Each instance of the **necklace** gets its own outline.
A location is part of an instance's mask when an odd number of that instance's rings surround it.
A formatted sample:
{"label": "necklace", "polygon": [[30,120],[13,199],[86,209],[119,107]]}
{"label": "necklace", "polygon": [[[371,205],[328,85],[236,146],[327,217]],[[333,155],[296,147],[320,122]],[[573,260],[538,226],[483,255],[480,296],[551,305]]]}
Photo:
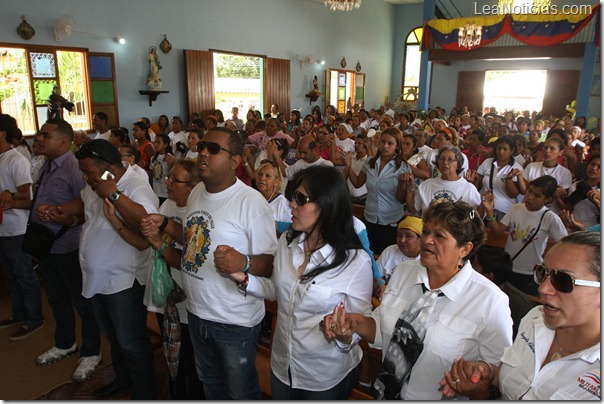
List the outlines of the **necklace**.
{"label": "necklace", "polygon": [[267,200],[270,203],[271,202],[274,195],[276,191],[276,190],[275,188]]}
{"label": "necklace", "polygon": [[559,350],[553,353],[550,357],[550,362],[552,362],[560,359],[564,357],[565,350],[564,349],[560,344],[557,339],[557,333],[554,338],[555,341],[559,348]]}

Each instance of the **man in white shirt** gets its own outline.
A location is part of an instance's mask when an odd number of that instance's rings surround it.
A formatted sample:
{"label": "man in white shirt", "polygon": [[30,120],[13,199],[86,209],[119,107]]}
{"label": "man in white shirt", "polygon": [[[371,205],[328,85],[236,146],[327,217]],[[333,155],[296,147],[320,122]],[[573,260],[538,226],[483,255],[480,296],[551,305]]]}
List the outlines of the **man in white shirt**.
{"label": "man in white shirt", "polygon": [[286,166],[284,162],[277,156],[273,157],[279,165],[281,169],[285,174],[288,180],[292,178],[295,173],[310,166],[319,165],[324,165],[333,166],[332,162],[324,159],[318,155],[317,148],[319,147],[318,142],[314,140],[311,136],[304,136],[299,141],[297,150],[301,157],[296,163],[290,166]]}
{"label": "man in white shirt", "polygon": [[106,334],[111,344],[112,363],[116,374],[115,380],[93,392],[96,398],[106,398],[132,385],[132,399],[157,399],[158,391],[152,348],[146,326],[147,312],[143,303],[144,287],[151,265],[151,250],[147,241],[140,236],[139,230],[141,218],[149,213],[156,213],[159,201],[148,182],[139,177],[129,166],[124,167],[119,150],[109,143],[96,139],[83,145],[75,155],[87,185],[81,193],[81,199],[61,205],[61,209],[72,215],[86,215],[80,245],[80,262],[83,277],[82,296],[92,299],[96,318],[102,333]]}
{"label": "man in white shirt", "polygon": [[226,128],[215,128],[208,131],[201,143],[198,159],[200,177],[203,182],[197,185],[190,194],[182,226],[173,220],[161,215],[150,215],[143,220],[152,220],[160,231],[165,231],[177,241],[183,243],[183,253],[180,261],[168,262],[171,266],[181,266],[183,288],[187,297],[187,305],[189,328],[194,349],[198,375],[203,382],[206,399],[260,399],[260,387],[255,363],[257,342],[261,321],[265,314],[264,301],[239,291],[237,286],[225,273],[244,271],[259,276],[271,276],[273,257],[277,247],[274,219],[271,209],[262,195],[236,178],[235,173],[241,162],[244,142],[239,135]]}
{"label": "man in white shirt", "polygon": [[183,130],[183,124],[182,119],[178,116],[174,116],[172,120],[171,126],[172,130],[168,135],[170,139],[174,155],[176,159],[183,159],[188,149],[187,147],[188,139],[188,133]]}
{"label": "man in white shirt", "polygon": [[103,112],[98,112],[94,114],[92,122],[93,126],[96,132],[96,135],[94,139],[103,139],[109,141],[111,132],[108,128],[107,123],[108,119],[108,115]]}
{"label": "man in white shirt", "polygon": [[30,256],[23,252],[21,248],[25,235],[28,219],[28,211],[23,209],[8,209],[17,203],[25,201],[31,203],[31,189],[32,181],[30,171],[30,165],[26,158],[10,146],[17,132],[16,120],[8,114],[0,114],[0,207],[3,212],[0,227],[0,262],[7,279],[10,292],[12,313],[10,317],[0,321],[0,329],[16,326],[20,326],[14,333],[9,336],[10,340],[16,341],[25,338],[43,327],[43,318],[41,300],[41,291],[38,278],[33,268]]}

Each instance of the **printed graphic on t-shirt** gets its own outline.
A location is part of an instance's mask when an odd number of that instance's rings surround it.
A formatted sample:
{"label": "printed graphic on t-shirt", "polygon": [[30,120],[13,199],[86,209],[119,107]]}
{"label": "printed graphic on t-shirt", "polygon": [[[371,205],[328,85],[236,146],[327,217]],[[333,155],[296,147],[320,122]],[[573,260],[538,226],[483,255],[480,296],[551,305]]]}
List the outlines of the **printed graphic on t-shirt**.
{"label": "printed graphic on t-shirt", "polygon": [[[525,229],[520,228],[521,223],[512,222],[510,228],[509,232],[511,240],[514,241],[520,240],[522,243],[526,243],[531,236],[536,230],[536,228],[528,226],[524,228]],[[537,234],[533,240],[536,241],[540,238]]]}
{"label": "printed graphic on t-shirt", "polygon": [[152,169],[153,176],[153,180],[158,181],[162,181],[164,178],[163,165],[161,161],[156,160],[153,164]]}
{"label": "printed graphic on t-shirt", "polygon": [[454,202],[458,199],[455,195],[454,193],[449,190],[445,189],[437,191],[433,194],[433,197],[430,203],[430,206],[438,204],[447,201]]}
{"label": "printed graphic on t-shirt", "polygon": [[213,228],[213,221],[208,213],[203,211],[197,211],[190,215],[188,219],[184,230],[186,238],[185,252],[182,258],[182,269],[187,272],[192,272],[197,273],[207,259],[207,255],[210,250],[211,241],[210,232],[210,228]]}

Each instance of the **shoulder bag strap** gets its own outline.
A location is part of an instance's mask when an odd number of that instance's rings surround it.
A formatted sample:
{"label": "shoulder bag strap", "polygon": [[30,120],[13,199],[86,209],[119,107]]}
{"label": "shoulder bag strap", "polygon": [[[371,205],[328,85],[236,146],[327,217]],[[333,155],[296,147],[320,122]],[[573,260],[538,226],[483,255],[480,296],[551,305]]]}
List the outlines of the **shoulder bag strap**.
{"label": "shoulder bag strap", "polygon": [[[46,173],[47,168],[45,167],[40,177],[36,183],[36,185],[34,193],[32,200],[31,208],[29,213],[27,225],[28,225],[28,227],[31,222],[32,214],[34,206],[36,200],[38,195],[39,187],[40,186],[45,173]],[[55,240],[56,240],[65,234],[69,228],[69,226],[63,225],[59,231],[55,234],[54,239]],[[50,166],[50,162],[48,162],[49,167]]]}
{"label": "shoulder bag strap", "polygon": [[544,217],[549,210],[546,209],[543,213],[540,219],[540,221],[536,230],[518,252],[512,257],[512,261],[517,258],[524,249],[531,243],[538,232],[539,231]]}
{"label": "shoulder bag strap", "polygon": [[492,192],[493,190],[493,183],[494,171],[495,163],[495,159],[494,157],[491,165],[491,169],[489,179],[489,188]]}

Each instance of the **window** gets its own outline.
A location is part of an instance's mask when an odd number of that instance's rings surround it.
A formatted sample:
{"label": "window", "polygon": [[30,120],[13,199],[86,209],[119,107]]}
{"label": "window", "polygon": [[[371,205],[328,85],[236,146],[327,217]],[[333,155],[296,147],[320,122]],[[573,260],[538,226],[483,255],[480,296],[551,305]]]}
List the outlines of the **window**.
{"label": "window", "polygon": [[352,107],[352,105],[357,104],[364,108],[365,73],[357,73],[353,71],[333,69],[326,69],[326,87],[325,102],[328,103],[325,108],[329,105],[334,105],[337,109],[338,113],[343,113]]}
{"label": "window", "polygon": [[423,27],[415,27],[408,35],[405,42],[405,46],[403,70],[402,90],[403,98],[401,101],[406,102],[413,102],[417,101],[418,95],[420,71],[421,59],[421,54],[420,47],[423,31]]}
{"label": "window", "polygon": [[232,107],[238,107],[240,112],[243,116],[250,109],[263,111],[263,58],[259,57],[213,52],[214,78],[215,108],[221,110],[227,120],[230,115]]}
{"label": "window", "polygon": [[4,47],[0,49],[0,112],[14,116],[24,134],[33,134],[47,119],[47,101],[53,90],[53,86],[59,86],[64,97],[75,105],[71,112],[64,110],[64,119],[72,124],[75,129],[86,129],[90,128],[88,81],[85,65],[86,52],[82,50],[68,50],[45,47],[18,48]]}
{"label": "window", "polygon": [[545,91],[547,74],[547,70],[528,70],[502,71],[490,70],[485,72],[484,91],[484,100],[483,105],[486,107],[495,107],[499,111],[505,111],[509,110],[522,111],[526,110],[533,111],[541,111],[543,107],[543,102]]}

